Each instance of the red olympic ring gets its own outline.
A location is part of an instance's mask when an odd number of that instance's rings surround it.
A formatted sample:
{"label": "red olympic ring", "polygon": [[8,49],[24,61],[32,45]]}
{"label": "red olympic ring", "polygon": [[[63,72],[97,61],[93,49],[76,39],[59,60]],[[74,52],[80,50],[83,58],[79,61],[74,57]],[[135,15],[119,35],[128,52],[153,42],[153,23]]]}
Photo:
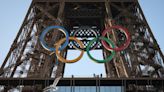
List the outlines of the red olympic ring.
{"label": "red olympic ring", "polygon": [[126,41],[123,45],[118,47],[117,45],[115,48],[110,47],[105,41],[101,40],[101,42],[105,49],[106,48],[108,50],[120,51],[126,49],[129,45],[131,40],[130,35],[128,31],[129,30],[121,26],[115,25],[117,26],[113,26],[109,27],[103,31],[102,36],[104,36],[108,33],[106,32],[110,32],[111,34],[113,28],[114,29],[118,29],[123,32],[126,36],[127,40]]}

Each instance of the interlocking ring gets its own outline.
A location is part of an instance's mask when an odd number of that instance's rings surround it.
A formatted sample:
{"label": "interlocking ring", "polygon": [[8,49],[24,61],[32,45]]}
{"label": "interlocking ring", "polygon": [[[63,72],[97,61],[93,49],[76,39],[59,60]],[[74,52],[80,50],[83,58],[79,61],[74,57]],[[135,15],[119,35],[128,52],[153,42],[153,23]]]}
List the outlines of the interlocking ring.
{"label": "interlocking ring", "polygon": [[[66,29],[60,26],[50,26],[46,28],[41,34],[39,38],[40,40],[41,45],[42,45],[46,50],[55,52],[56,48],[55,50],[55,47],[49,47],[44,39],[47,33],[53,29],[57,29],[60,31],[61,31],[65,34],[66,38],[66,40],[63,45],[59,48],[59,51],[63,50],[68,44],[69,42],[69,35]],[[53,31],[54,31],[55,30],[53,30]]]}
{"label": "interlocking ring", "polygon": [[105,59],[103,60],[98,60],[92,57],[90,53],[89,54],[89,49],[90,47],[95,41],[100,40],[104,40],[105,41],[112,46],[113,49],[115,46],[113,42],[111,40],[104,37],[97,37],[95,38],[89,42],[89,43],[86,49],[87,51],[87,55],[88,53],[89,58],[98,63],[103,63],[111,61],[112,59],[115,55],[115,51],[111,50],[109,51],[111,51],[111,55]]}
{"label": "interlocking ring", "polygon": [[[62,43],[67,39],[65,38],[64,38],[60,40],[56,46],[56,55],[61,62],[68,63],[72,63],[76,62],[81,59],[84,53],[84,52],[82,49],[81,52],[80,56],[76,58],[73,60],[67,60],[61,56],[58,49]],[[80,46],[82,48],[84,48],[83,43],[79,40],[74,37],[69,37],[69,40],[73,40],[77,42]]]}
{"label": "interlocking ring", "polygon": [[[61,62],[68,63],[72,63],[76,62],[81,59],[83,55],[85,50],[86,50],[89,57],[89,58],[98,63],[103,63],[111,61],[115,55],[116,54],[115,51],[119,51],[123,50],[128,47],[128,46],[130,43],[130,35],[127,29],[121,26],[113,26],[108,28],[104,30],[101,37],[98,36],[94,30],[90,30],[95,34],[96,38],[92,39],[94,40],[89,41],[89,43],[86,47],[85,49],[84,46],[82,42],[76,38],[74,37],[69,37],[69,34],[68,33],[63,27],[59,26],[49,26],[51,27],[47,27],[41,34],[39,38],[42,46],[46,49],[46,50],[51,51],[56,54],[56,57],[55,58],[60,60]],[[73,40],[73,42],[74,46],[72,46],[76,49],[80,49],[81,53],[80,52],[80,56],[79,56],[73,60],[67,60],[61,56],[59,52],[62,50],[68,45],[69,41],[69,40]],[[109,50],[111,53],[112,54],[105,59],[103,60],[98,60],[92,57],[89,51],[95,48],[96,48],[97,45],[94,44],[94,47],[93,44],[94,42],[98,42],[95,44],[99,44],[98,43],[101,39],[101,42],[105,49]],[[126,41],[123,45],[124,46],[119,46],[115,47],[115,44],[110,40],[112,39],[105,38],[105,37],[107,33],[108,32],[112,33],[112,29],[119,29],[119,31],[123,32],[125,35],[127,40]],[[63,32],[64,33],[66,37],[60,40],[56,43],[51,43],[54,44],[54,47],[49,47],[44,39],[45,39],[46,34],[51,30],[53,29],[56,29]],[[77,36],[76,35],[79,30],[78,30],[74,32],[73,36]],[[81,47],[77,47],[77,46],[74,41],[76,41],[79,45]],[[59,60],[54,60],[57,61]]]}
{"label": "interlocking ring", "polygon": [[103,31],[102,36],[104,36],[108,33],[106,32],[110,32],[111,34],[112,29],[118,29],[125,34],[127,39],[125,43],[121,46],[117,47],[117,46],[114,48],[113,48],[110,46],[104,41],[103,40],[101,41],[103,46],[108,50],[120,51],[125,49],[129,46],[130,42],[131,38],[130,40],[130,35],[127,29],[121,26],[117,26],[119,25],[115,26],[109,27]]}
{"label": "interlocking ring", "polygon": [[[76,37],[76,34],[82,29],[86,29],[91,31],[95,36],[96,37],[98,37],[97,33],[91,28],[88,26],[83,26],[81,27],[74,32],[73,32],[72,36],[75,37]],[[86,48],[82,48],[78,47],[75,43],[75,41],[72,41],[72,45],[73,43],[74,48],[86,51]],[[93,45],[95,46],[93,46],[88,50],[93,50],[94,49],[98,46],[98,42],[97,42]],[[85,39],[86,41],[86,38]],[[92,40],[93,40],[93,39],[92,38]]]}

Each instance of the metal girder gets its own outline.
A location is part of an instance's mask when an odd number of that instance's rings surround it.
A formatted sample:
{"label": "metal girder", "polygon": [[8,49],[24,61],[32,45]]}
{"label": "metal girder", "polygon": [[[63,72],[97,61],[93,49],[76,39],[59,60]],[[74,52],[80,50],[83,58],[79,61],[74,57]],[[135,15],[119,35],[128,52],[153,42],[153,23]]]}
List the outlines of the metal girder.
{"label": "metal girder", "polygon": [[[40,91],[44,87],[48,86],[53,83],[54,79],[58,76],[63,76],[64,74],[65,63],[59,62],[56,68],[52,63],[57,61],[52,57],[56,54],[50,54],[51,52],[47,51],[40,45],[38,37],[44,28],[51,25],[60,25],[65,26],[66,29],[69,30],[75,26],[82,26],[87,25],[91,26],[93,25],[100,29],[100,34],[106,25],[110,24],[110,26],[115,25],[121,25],[129,29],[129,33],[133,36],[138,33],[139,35],[138,37],[132,40],[128,48],[123,51],[124,53],[117,52],[117,56],[113,60],[105,64],[106,74],[106,78],[99,77],[87,78],[64,78],[60,80],[58,86],[72,86],[70,87],[79,86],[120,86],[126,88],[125,92],[133,92],[135,88],[136,91],[144,92],[137,88],[143,87],[152,86],[157,89],[163,89],[164,79],[164,69],[158,70],[158,69],[164,67],[161,65],[153,63],[161,61],[159,59],[153,60],[153,58],[159,58],[163,61],[164,59],[163,55],[158,45],[157,45],[157,49],[153,49],[156,55],[159,53],[158,57],[153,56],[149,57],[148,47],[143,45],[138,51],[134,51],[136,47],[131,47],[134,45],[136,46],[136,42],[143,37],[139,33],[146,30],[147,34],[149,34],[146,38],[152,38],[152,43],[157,44],[155,39],[148,25],[140,7],[136,0],[33,0],[33,3],[32,3],[20,30],[0,70],[0,85],[8,87],[14,87],[20,85],[25,85],[24,89],[26,89],[28,85],[33,86],[37,85],[41,86]],[[35,49],[30,53],[24,53],[29,55],[28,60],[26,60],[30,62],[30,68],[24,71],[28,71],[26,78],[14,78],[13,74],[14,75],[18,73],[23,75],[25,73],[19,73],[17,69],[20,68],[21,64],[24,62],[22,58],[27,44],[30,39],[25,36],[30,36],[30,31],[36,30],[37,32],[35,36],[37,37],[34,47],[29,49]],[[141,64],[144,65],[148,65],[152,66],[156,67],[152,74],[146,77],[141,75],[142,71],[139,67]],[[52,35],[50,31],[45,39],[50,39],[51,43],[56,42],[64,36],[57,32],[52,33]],[[14,52],[14,48],[18,50],[15,57],[16,62],[7,66],[6,62],[8,63],[11,57]],[[3,74],[6,70],[10,70],[12,72],[11,77],[13,78],[4,78]],[[112,53],[100,47],[103,51],[104,59]],[[118,32],[113,33],[116,38],[110,38],[108,35],[108,38],[113,40],[113,42],[119,41],[119,36],[117,36]],[[66,57],[68,49],[72,49],[67,47],[65,50],[61,51],[61,56]],[[146,51],[147,58],[141,57],[142,51]],[[128,17],[129,20],[123,22],[121,18],[124,16]],[[115,19],[116,21],[115,23],[109,22],[108,24],[108,19]],[[80,35],[76,37],[88,37],[86,36]],[[147,66],[145,71],[148,71],[149,66]],[[52,78],[51,74],[56,74]],[[33,73],[32,67],[35,68]],[[129,53],[129,57],[125,56]],[[70,31],[70,34],[74,30]],[[55,37],[50,38],[54,35]],[[143,39],[141,41],[143,44]],[[57,69],[55,71],[52,69]],[[159,76],[160,72],[162,74]],[[118,23],[121,21],[122,23]],[[10,68],[10,66],[14,68]],[[134,89],[130,89],[134,87]],[[140,58],[141,60],[137,59]],[[93,37],[94,36],[88,36]]]}
{"label": "metal girder", "polygon": [[37,8],[46,15],[48,15],[46,16],[53,20],[57,20],[56,19],[53,15],[50,14],[44,9],[38,5],[35,5],[36,9]]}
{"label": "metal girder", "polygon": [[[121,57],[120,52],[117,52],[116,55],[116,58],[115,57],[112,61],[114,63],[110,63],[106,64],[106,68],[111,68],[109,67],[113,66],[114,70],[115,68],[115,73],[116,75],[115,76],[110,76],[113,77],[117,76],[118,78],[125,77],[129,77],[128,70],[125,63],[124,63],[122,58],[124,57]],[[106,0],[105,5],[106,10],[107,14],[107,16],[105,26],[106,28],[114,25],[113,24],[111,21],[113,17],[112,15],[113,13],[111,10],[111,9],[110,5],[114,3],[111,3],[107,0]],[[118,39],[117,37],[116,39],[116,34],[112,29],[112,34],[114,35],[112,39],[112,41],[113,39],[115,43]],[[111,70],[109,70],[108,69],[107,74],[110,74],[111,75]],[[105,50],[105,53],[109,54],[109,51]],[[110,39],[108,33],[107,35],[108,39]],[[119,59],[115,59],[118,58],[120,59],[118,60]],[[112,64],[114,65],[110,65],[111,64]]]}
{"label": "metal girder", "polygon": [[[105,0],[65,0],[65,2],[105,2]],[[35,2],[60,2],[60,0],[32,0]],[[110,0],[110,2],[133,2],[138,0]]]}
{"label": "metal girder", "polygon": [[[125,20],[122,24],[119,24],[128,28],[131,35],[133,37],[135,33],[139,32],[135,30],[148,30],[147,33],[150,33],[149,37],[154,39],[152,39],[155,44],[157,44],[157,43],[150,29],[145,21],[147,19],[143,18],[142,20],[137,16],[135,15],[139,14],[143,17],[142,11],[139,6],[136,2],[138,0],[106,0],[106,4],[105,1],[101,0],[33,0],[34,3],[29,10],[34,10],[31,14],[36,16],[34,17],[30,17],[29,11],[28,13],[24,23],[23,24],[21,28],[28,27],[25,29],[33,29],[24,25],[32,22],[35,18],[36,19],[36,23],[33,24],[36,25],[40,28],[37,29],[38,34],[36,35],[37,37],[41,33],[44,28],[50,25],[60,25],[65,26],[70,28],[77,24],[78,25],[96,25],[101,26],[100,30],[103,30],[104,26],[104,20],[105,20],[104,16],[107,16],[109,20],[110,19],[118,19],[118,23],[120,20],[120,17],[127,15],[132,21],[127,23],[127,21],[125,24]],[[137,54],[135,53],[134,48],[131,48],[131,44],[124,52],[129,54],[130,58],[127,58],[123,55],[117,55],[119,58],[118,62],[112,61],[109,63],[105,63],[106,71],[107,75],[116,75],[120,77],[143,77],[139,75],[137,75],[135,70],[137,70],[137,69],[140,64],[139,60],[137,60],[141,51],[138,51]],[[49,60],[51,59],[47,59],[43,62],[47,62],[43,65],[46,70],[44,72],[42,76],[43,77],[51,77],[46,75],[47,71],[49,71],[49,75],[51,71],[48,66],[50,66]],[[12,54],[11,53],[18,43],[21,43],[22,39],[20,42],[17,42],[19,37],[20,37],[21,33],[19,32],[14,42],[16,43],[12,45],[11,51],[8,53]],[[61,68],[57,70],[59,76],[61,72],[64,73],[64,64],[60,63]],[[45,50],[39,47],[34,47],[35,50],[41,51],[48,54],[49,55],[48,51]],[[162,53],[159,47],[160,46],[156,46],[158,47],[156,51],[160,53],[160,57],[164,60]],[[146,58],[142,59],[141,57],[141,59],[144,65],[150,64],[151,63],[147,62]],[[6,62],[6,58],[3,65],[2,65],[0,73],[4,73],[1,71],[5,70],[4,66],[5,66],[7,61]],[[38,59],[34,57],[36,56],[40,57],[40,54],[38,55],[35,54],[32,58],[36,61]],[[59,20],[57,19],[62,20],[61,23],[55,23],[54,19],[55,20]],[[131,64],[132,64],[131,67],[126,67],[131,65],[126,63],[129,61],[127,59],[131,60]],[[20,56],[15,65],[17,66],[19,63],[21,56]],[[134,40],[130,43],[132,44],[136,44],[135,43],[138,39]],[[110,52],[104,50],[104,52],[107,52],[106,55],[110,55]],[[88,16],[84,16],[79,13],[88,14]],[[71,10],[73,11],[72,14],[71,18],[69,18],[69,15],[71,15]],[[65,51],[61,53],[66,57],[64,54],[66,53],[66,49]],[[79,2],[92,2],[90,3],[81,3]],[[59,36],[59,35],[55,33],[54,36]],[[135,74],[133,75],[128,72],[132,72]],[[75,9],[77,6],[81,6],[79,8]],[[19,52],[21,55],[23,50]],[[112,23],[116,26],[117,23]],[[37,38],[38,43],[36,44],[40,45],[38,40]],[[100,2],[98,3],[92,4],[95,2]],[[114,10],[110,9],[108,8],[114,8]],[[113,13],[113,16],[115,12],[115,17],[112,16]],[[143,46],[143,48],[149,48],[144,46]],[[136,6],[138,10],[136,12]],[[88,12],[82,12],[83,10]],[[91,18],[94,20],[88,20]],[[103,20],[101,22],[101,24],[99,20]],[[138,26],[137,23],[141,23]],[[140,35],[139,38],[143,38]],[[25,40],[25,43],[29,41]],[[7,60],[9,57],[7,54]],[[46,55],[45,58],[49,58]],[[42,69],[38,71],[42,71],[44,69]],[[105,10],[106,8],[106,14],[105,12],[104,14]],[[92,17],[97,17],[99,18],[94,18]],[[27,39],[27,38],[24,37],[24,39]],[[143,28],[141,27],[145,27],[145,29]],[[156,67],[160,67],[158,66],[156,65]],[[59,38],[60,40],[60,37],[56,37]],[[136,22],[136,24],[133,23]],[[73,3],[76,2],[78,3]],[[67,7],[68,4],[68,9]],[[95,15],[97,16],[92,16]],[[90,21],[89,23],[87,22]],[[66,29],[69,30],[71,29]],[[84,36],[79,36],[82,37]],[[59,39],[54,39],[57,40]],[[69,49],[71,48],[66,48]],[[8,68],[7,66],[6,69]],[[12,74],[13,75],[14,71]]]}
{"label": "metal girder", "polygon": [[[158,85],[163,87],[164,85],[163,86],[164,80],[164,78],[135,78],[136,79],[132,78],[106,78],[94,77],[92,78],[63,78],[59,81],[58,86],[96,86],[96,82],[99,82],[100,86],[124,86],[128,84],[145,85]],[[40,84],[45,85],[45,82],[49,81],[49,84],[52,84],[54,80],[54,78],[0,78],[0,85],[4,85],[8,86],[7,85],[11,86],[26,85],[26,86],[29,85],[36,85]],[[71,85],[72,80],[74,83],[75,81],[74,85]]]}
{"label": "metal girder", "polygon": [[[27,40],[25,43],[26,44],[24,44],[19,56],[17,60],[15,61],[18,62],[20,61],[25,50],[26,46],[28,42]],[[34,26],[35,21],[33,21],[31,25],[29,30],[30,30],[28,34],[27,33],[27,37],[29,37],[31,35],[33,26]],[[13,77],[16,70],[17,66],[14,66],[14,68],[12,72],[10,77]]]}
{"label": "metal girder", "polygon": [[[143,12],[141,8],[141,7],[137,1],[137,3],[138,7],[141,13],[141,15],[142,15],[146,25],[147,25],[148,28],[151,36],[155,42],[156,44],[157,42],[150,27],[148,24],[148,22],[147,22]],[[158,44],[157,43],[158,47],[158,50],[160,54],[161,55],[163,60],[164,60],[164,56]]]}
{"label": "metal girder", "polygon": [[[50,52],[46,51],[44,51],[48,53],[45,56],[45,54],[43,55],[44,59],[42,62],[42,63],[39,67],[39,63],[41,63],[37,61],[39,60],[35,60],[33,58],[31,62],[31,66],[29,70],[28,77],[33,78],[38,78],[36,77],[45,78],[50,78],[52,73],[54,72],[55,73],[53,70],[56,60],[54,57],[54,55],[50,55]],[[60,21],[63,17],[64,6],[65,2],[63,1],[61,1],[60,4],[57,3],[51,7],[50,8],[50,5],[48,9],[45,9],[45,7],[38,3],[35,3],[35,7],[41,11],[41,14],[40,11],[37,15],[36,13],[36,17],[38,14],[42,17],[46,15],[50,20],[51,18],[51,21],[47,21],[47,18],[45,21],[43,18],[43,22],[49,22],[54,21],[53,25],[61,25],[62,23],[63,22],[58,23],[60,22],[55,23],[56,19],[60,19]],[[37,27],[39,32],[41,33],[44,28],[40,27],[43,26],[45,27],[51,24],[44,23],[46,24],[42,23],[38,23],[37,26],[39,27]],[[61,73],[63,69],[62,70],[63,66],[63,63],[62,65],[59,61],[58,68],[56,71],[56,75],[55,77]],[[59,10],[58,9],[58,14],[59,15],[55,16],[48,11],[53,10],[57,10],[55,9],[58,4]],[[62,35],[58,32],[54,33],[51,35],[55,36],[55,41],[59,40],[60,39]],[[42,46],[40,44],[38,39],[37,47],[35,47],[35,49],[42,50],[43,50]],[[34,55],[39,57],[42,55],[40,54],[36,54],[38,55]],[[44,15],[41,15],[42,14]]]}
{"label": "metal girder", "polygon": [[[21,26],[21,27],[18,33],[17,34],[16,38],[14,40],[8,53],[1,67],[0,66],[0,70],[4,68],[8,60],[11,55],[11,53],[12,53],[14,49],[13,50],[13,46],[15,46],[19,37],[19,36],[22,32],[22,30],[24,27],[25,26]],[[27,23],[27,20],[30,13],[32,6],[33,8],[33,4],[32,2],[27,13],[24,20],[22,25],[24,25]]]}

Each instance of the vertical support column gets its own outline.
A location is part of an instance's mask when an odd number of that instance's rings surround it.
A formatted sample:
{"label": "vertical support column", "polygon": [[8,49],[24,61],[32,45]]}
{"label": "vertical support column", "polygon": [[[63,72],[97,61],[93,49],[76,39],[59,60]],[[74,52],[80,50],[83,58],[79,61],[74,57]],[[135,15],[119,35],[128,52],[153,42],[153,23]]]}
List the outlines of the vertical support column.
{"label": "vertical support column", "polygon": [[[39,66],[39,62],[41,61],[37,61],[36,63],[36,60],[34,64],[33,60],[34,61],[33,59],[31,67],[34,67],[35,69],[35,70],[32,74],[32,72],[28,74],[29,76],[34,77],[48,78],[51,77],[51,74],[54,66],[51,66],[54,64],[51,64],[57,62],[55,61],[56,59],[54,58],[54,54],[50,55],[50,52],[43,50],[44,52],[48,53],[47,55],[45,54],[42,56],[44,57],[41,64],[43,65]],[[60,4],[57,17],[56,19],[55,16],[50,14],[49,12],[44,9],[45,7],[46,9],[46,5],[44,8],[42,7],[41,6],[39,3],[35,2],[37,7],[37,9],[38,9],[46,15],[42,15],[42,17],[41,17],[44,23],[38,24],[38,30],[40,34],[42,29],[43,30],[42,26],[41,25],[47,26],[50,25],[50,26],[53,25],[62,25],[63,16],[65,4],[65,0],[62,0],[59,2]],[[53,38],[51,39],[55,39],[52,41],[55,42],[61,38],[62,38],[62,34],[58,33],[60,32],[55,32],[52,34]],[[55,71],[55,74],[58,75],[59,73],[59,76],[62,71],[60,70],[63,70],[64,64],[64,63],[59,62],[57,71]],[[39,41],[38,39],[37,47],[34,48],[39,50],[37,51],[41,51],[43,49],[39,43]],[[43,19],[43,18],[47,17],[51,19],[51,20],[52,21]],[[40,58],[41,54],[39,55],[38,53],[38,57]],[[36,76],[33,75],[35,75],[34,72],[36,73]],[[62,53],[63,54],[64,54],[63,50]],[[64,51],[66,51],[65,49]]]}
{"label": "vertical support column", "polygon": [[[64,19],[64,12],[65,4],[65,0],[60,0],[59,4],[60,3],[58,14],[58,17],[57,18],[60,24],[60,20],[62,24],[63,21]],[[63,76],[64,74],[63,75],[64,71],[65,63],[63,63],[59,61],[58,70],[57,68],[56,74],[56,78],[60,76]],[[64,49],[61,53],[62,56],[66,58],[67,53],[67,49]],[[61,23],[60,25],[62,25]]]}
{"label": "vertical support column", "polygon": [[[25,43],[26,44],[24,44],[22,49],[16,62],[19,62],[20,61],[25,50],[26,46],[28,42],[27,40]],[[29,33],[28,31],[27,36],[28,38],[31,34],[35,23],[35,18],[29,28]],[[18,66],[14,66],[14,68],[12,72],[10,77],[13,77],[16,70]]]}
{"label": "vertical support column", "polygon": [[22,32],[22,30],[27,21],[33,5],[33,2],[32,2],[29,8],[27,13],[23,22],[23,27],[22,25],[18,33],[17,34],[16,38],[15,39],[12,44],[10,49],[2,65],[0,68],[0,71],[3,70],[3,69],[5,66],[8,60],[11,55],[11,54],[15,48],[17,41],[19,37]]}
{"label": "vertical support column", "polygon": [[145,23],[148,28],[148,30],[155,43],[156,45],[157,43],[157,47],[159,48],[157,48],[159,52],[161,57],[162,57],[162,58],[164,62],[164,56],[155,38],[152,31],[151,30],[150,26],[148,24],[148,22],[147,22],[142,10],[138,2],[137,1],[137,5],[140,11],[142,16]]}
{"label": "vertical support column", "polygon": [[[112,61],[105,63],[105,65],[107,77],[114,77],[112,78],[117,77],[117,74],[116,69],[113,62],[115,61],[113,59]],[[107,15],[107,17],[108,19],[112,19],[112,16],[109,4],[109,0],[105,0],[105,7]],[[103,52],[104,59],[105,58],[109,55],[111,54],[107,51],[108,50],[103,49],[104,54]]]}
{"label": "vertical support column", "polygon": [[[120,52],[117,52],[116,55],[116,57],[120,58],[117,60],[118,59],[113,59],[112,61],[114,65],[113,65],[115,69],[115,74],[117,74],[117,77],[128,77],[129,75],[125,66],[125,64],[120,54]],[[107,13],[106,26],[106,28],[112,26],[112,21],[111,23],[112,19],[112,14],[109,3],[111,3],[107,0],[106,0],[105,5]],[[112,33],[114,36],[113,40],[116,42],[116,40],[117,40],[115,36],[115,32],[113,30]],[[111,72],[111,70],[109,71],[108,72],[107,74],[109,74],[109,72]],[[108,39],[109,37],[109,35],[107,34]],[[105,52],[108,53],[110,52]],[[108,64],[107,67],[109,66]]]}

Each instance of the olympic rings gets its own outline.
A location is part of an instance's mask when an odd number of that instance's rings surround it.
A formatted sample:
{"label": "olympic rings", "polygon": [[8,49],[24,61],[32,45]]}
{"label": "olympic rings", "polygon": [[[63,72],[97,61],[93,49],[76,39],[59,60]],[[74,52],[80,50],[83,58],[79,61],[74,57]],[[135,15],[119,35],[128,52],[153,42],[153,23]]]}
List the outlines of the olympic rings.
{"label": "olympic rings", "polygon": [[[68,45],[69,41],[69,35],[65,28],[64,28],[60,26],[50,26],[46,28],[41,34],[39,38],[40,40],[41,45],[47,50],[49,51],[53,51],[57,50],[53,47],[49,47],[46,43],[44,39],[44,38],[48,32],[52,30],[52,29],[58,29],[58,30],[63,32],[66,36],[66,40],[63,45],[59,48],[60,52],[62,50]],[[54,31],[55,30],[53,30],[53,31]]]}
{"label": "olympic rings", "polygon": [[[97,33],[91,28],[87,26],[82,26],[84,27],[81,27],[75,31],[72,35],[74,38],[78,32],[82,29],[86,29],[91,31],[95,36],[96,37],[98,37]],[[78,47],[75,43],[75,41],[72,42],[73,46],[75,46],[75,48],[86,51],[86,48],[82,48]],[[95,44],[95,45],[90,48],[89,50],[92,50],[96,48],[98,44],[97,40]]]}
{"label": "olympic rings", "polygon": [[129,46],[130,42],[131,38],[130,40],[130,35],[127,29],[121,26],[114,26],[110,27],[104,30],[102,34],[102,36],[104,36],[108,33],[106,32],[111,32],[113,28],[114,29],[118,29],[123,32],[126,36],[127,40],[126,41],[123,45],[123,46],[118,47],[114,48],[110,47],[105,41],[101,41],[103,46],[108,50],[120,51],[125,49]]}
{"label": "olympic rings", "polygon": [[[67,39],[65,38],[64,38],[60,40],[56,46],[56,55],[61,62],[69,63],[73,63],[76,62],[81,59],[84,53],[84,51],[82,49],[81,52],[80,56],[73,60],[68,60],[64,59],[61,55],[60,57],[60,53],[57,52],[59,52],[58,49],[62,43]],[[84,48],[83,43],[79,40],[74,37],[69,37],[69,40],[74,40],[79,44],[81,48]]]}
{"label": "olympic rings", "polygon": [[[128,46],[130,43],[130,34],[129,34],[127,29],[121,26],[113,26],[108,28],[103,31],[102,36],[99,37],[94,30],[89,30],[92,31],[95,35],[96,36],[93,40],[89,41],[89,43],[86,47],[85,49],[84,46],[82,42],[75,37],[71,37],[70,38],[68,33],[63,27],[59,26],[49,26],[51,27],[47,27],[41,34],[39,38],[40,41],[42,46],[46,49],[46,50],[51,51],[56,54],[55,57],[57,60],[54,61],[57,61],[56,63],[58,63],[58,62],[58,58],[61,62],[68,63],[74,63],[81,59],[84,53],[84,51],[86,51],[90,59],[91,59],[97,63],[103,63],[108,62],[112,60],[116,53],[115,51],[119,51],[123,50],[128,47]],[[67,60],[60,55],[60,51],[64,49],[69,43],[69,40],[73,40],[73,42],[74,46],[72,46],[76,49],[80,49],[81,53],[79,54],[81,55],[76,58],[72,60]],[[106,49],[111,52],[111,55],[106,58],[107,59],[102,60],[98,60],[91,56],[90,52],[89,51],[95,48],[96,48],[98,41],[102,41],[101,42],[105,49]],[[56,29],[63,32],[64,33],[66,37],[62,39],[61,39],[56,43],[51,43],[55,45],[53,47],[49,47],[44,39],[45,39],[46,34],[51,30],[53,29]],[[118,30],[124,33],[126,37],[126,42],[122,45],[124,46],[115,46],[115,45],[111,39],[105,37],[107,33],[108,32],[112,33],[112,29],[120,29]],[[75,41],[80,45],[80,47],[76,47],[78,46],[74,44],[74,40]],[[75,36],[78,31],[75,31],[73,35],[74,36]],[[95,42],[97,42],[96,45],[93,46],[94,41]]]}
{"label": "olympic rings", "polygon": [[115,51],[111,50],[111,55],[104,60],[98,60],[92,57],[90,53],[89,54],[89,49],[92,44],[96,41],[100,39],[100,40],[104,40],[113,47],[112,48],[116,47],[115,46],[114,43],[110,40],[104,37],[97,37],[95,38],[89,42],[89,43],[86,49],[87,51],[87,55],[88,53],[89,58],[98,63],[103,63],[111,61],[112,59],[115,55]]}

